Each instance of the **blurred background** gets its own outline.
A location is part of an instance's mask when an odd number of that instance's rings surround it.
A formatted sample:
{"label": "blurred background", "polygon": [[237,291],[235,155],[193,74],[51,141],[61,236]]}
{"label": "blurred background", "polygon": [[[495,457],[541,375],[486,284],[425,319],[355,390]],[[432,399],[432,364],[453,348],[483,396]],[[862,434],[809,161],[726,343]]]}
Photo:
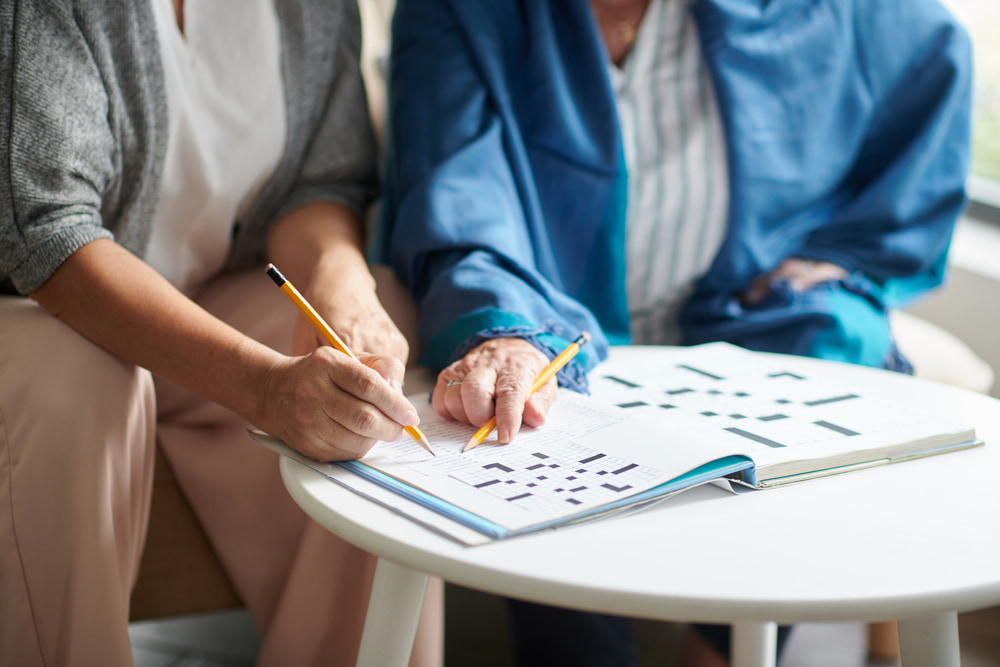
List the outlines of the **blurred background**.
{"label": "blurred background", "polygon": [[1000,183],[1000,38],[1000,3],[996,0],[950,0],[954,12],[962,18],[973,39],[976,67],[973,171],[976,176],[991,181],[995,184]]}

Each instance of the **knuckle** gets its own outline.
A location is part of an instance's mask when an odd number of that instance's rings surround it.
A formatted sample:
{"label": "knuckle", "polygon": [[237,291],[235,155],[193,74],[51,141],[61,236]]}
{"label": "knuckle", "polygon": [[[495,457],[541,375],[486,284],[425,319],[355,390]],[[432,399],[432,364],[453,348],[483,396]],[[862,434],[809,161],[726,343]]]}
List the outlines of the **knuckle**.
{"label": "knuckle", "polygon": [[314,355],[320,359],[328,363],[336,363],[339,359],[340,352],[328,344],[324,344],[316,348]]}
{"label": "knuckle", "polygon": [[359,393],[363,396],[368,396],[374,394],[382,384],[382,382],[380,378],[368,373],[364,373],[358,375],[357,382],[357,386]]}
{"label": "knuckle", "polygon": [[521,383],[519,378],[507,375],[498,378],[496,384],[497,397],[499,401],[502,397],[506,399],[516,398],[524,394]]}
{"label": "knuckle", "polygon": [[379,417],[375,414],[375,410],[368,407],[364,407],[353,414],[352,421],[352,430],[359,435],[369,435],[375,431],[379,422]]}
{"label": "knuckle", "polygon": [[402,373],[405,369],[405,365],[401,359],[394,356],[388,356],[390,371],[397,373]]}
{"label": "knuckle", "polygon": [[490,391],[486,378],[478,374],[469,374],[463,378],[461,387],[463,393],[477,394]]}

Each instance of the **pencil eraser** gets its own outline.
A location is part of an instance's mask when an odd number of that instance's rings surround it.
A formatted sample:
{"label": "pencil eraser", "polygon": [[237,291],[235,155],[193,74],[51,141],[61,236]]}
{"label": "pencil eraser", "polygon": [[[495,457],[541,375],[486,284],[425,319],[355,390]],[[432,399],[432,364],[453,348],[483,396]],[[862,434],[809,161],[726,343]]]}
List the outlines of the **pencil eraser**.
{"label": "pencil eraser", "polygon": [[284,277],[276,267],[272,264],[268,264],[266,268],[266,272],[280,288],[286,281]]}

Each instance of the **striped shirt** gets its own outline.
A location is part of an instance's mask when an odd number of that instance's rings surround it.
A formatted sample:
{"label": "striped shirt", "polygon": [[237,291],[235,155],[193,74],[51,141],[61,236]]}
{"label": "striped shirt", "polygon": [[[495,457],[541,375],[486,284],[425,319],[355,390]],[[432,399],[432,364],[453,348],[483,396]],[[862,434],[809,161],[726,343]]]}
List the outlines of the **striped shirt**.
{"label": "striped shirt", "polygon": [[729,196],[725,138],[710,78],[701,56],[700,41],[688,0],[652,0],[639,28],[633,48],[622,68],[609,65],[621,129],[629,181],[626,238],[627,291],[634,344],[678,344],[677,314],[699,278],[705,273],[720,247],[725,235]]}

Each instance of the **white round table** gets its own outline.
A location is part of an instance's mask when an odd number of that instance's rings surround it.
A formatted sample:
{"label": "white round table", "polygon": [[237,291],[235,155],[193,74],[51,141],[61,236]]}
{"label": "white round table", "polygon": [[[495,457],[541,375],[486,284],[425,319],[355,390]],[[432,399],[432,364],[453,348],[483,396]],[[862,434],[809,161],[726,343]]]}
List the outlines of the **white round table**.
{"label": "white round table", "polygon": [[[997,399],[887,371],[795,357],[788,362],[890,398],[911,403],[973,425],[987,444],[973,449],[823,478],[785,487],[734,495],[712,486],[694,488],[636,514],[469,548],[441,537],[283,457],[280,470],[289,492],[307,513],[338,536],[380,556],[358,664],[406,665],[428,574],[480,591],[556,605],[661,620],[733,623],[733,666],[737,667],[774,665],[774,623],[899,620],[902,661],[906,667],[959,665],[957,613],[1000,604],[1000,499],[995,480],[1000,460],[1000,403]],[[676,348],[616,348],[612,354],[670,355]],[[417,375],[407,385],[427,382],[426,374]]]}

